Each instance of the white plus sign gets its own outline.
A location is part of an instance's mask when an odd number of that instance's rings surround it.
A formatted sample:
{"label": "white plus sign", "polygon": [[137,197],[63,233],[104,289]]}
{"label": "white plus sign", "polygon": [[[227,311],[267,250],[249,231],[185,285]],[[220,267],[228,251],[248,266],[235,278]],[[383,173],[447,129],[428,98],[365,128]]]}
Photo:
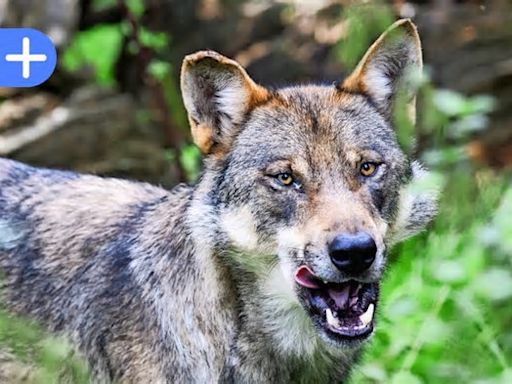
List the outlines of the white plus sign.
{"label": "white plus sign", "polygon": [[22,62],[22,75],[24,79],[28,79],[30,76],[30,62],[44,62],[47,60],[47,56],[44,54],[30,54],[30,40],[28,37],[24,37],[22,41],[22,54],[8,54],[5,56],[5,60],[11,62]]}

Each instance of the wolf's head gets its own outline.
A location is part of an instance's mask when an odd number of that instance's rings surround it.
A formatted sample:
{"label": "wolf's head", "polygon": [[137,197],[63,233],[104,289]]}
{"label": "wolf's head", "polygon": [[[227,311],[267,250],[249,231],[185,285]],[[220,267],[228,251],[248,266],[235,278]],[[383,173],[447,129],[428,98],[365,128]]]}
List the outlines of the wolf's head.
{"label": "wolf's head", "polygon": [[407,82],[410,72],[421,71],[422,63],[420,41],[415,27],[408,19],[397,22],[373,44],[355,70],[345,81],[333,86],[298,86],[275,90],[269,90],[255,83],[238,63],[211,51],[202,51],[186,57],[183,64],[181,86],[194,140],[204,154],[210,201],[214,206],[220,234],[235,263],[246,272],[254,273],[261,284],[263,294],[275,299],[275,305],[290,305],[290,311],[314,325],[313,332],[331,345],[352,345],[372,334],[379,285],[386,263],[386,252],[390,245],[423,229],[435,214],[435,197],[428,194],[411,195],[410,187],[423,172],[399,147],[393,125],[393,113],[398,95],[404,101],[410,117],[414,119],[415,96]]}

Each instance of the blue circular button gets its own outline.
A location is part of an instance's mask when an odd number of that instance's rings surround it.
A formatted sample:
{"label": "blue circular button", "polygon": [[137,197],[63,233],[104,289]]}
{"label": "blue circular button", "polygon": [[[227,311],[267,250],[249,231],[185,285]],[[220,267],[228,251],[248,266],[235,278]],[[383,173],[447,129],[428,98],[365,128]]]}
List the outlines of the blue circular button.
{"label": "blue circular button", "polygon": [[29,28],[0,28],[0,87],[33,87],[39,85],[48,79],[52,74],[55,68],[57,60],[57,56],[55,47],[49,37],[37,30]]}

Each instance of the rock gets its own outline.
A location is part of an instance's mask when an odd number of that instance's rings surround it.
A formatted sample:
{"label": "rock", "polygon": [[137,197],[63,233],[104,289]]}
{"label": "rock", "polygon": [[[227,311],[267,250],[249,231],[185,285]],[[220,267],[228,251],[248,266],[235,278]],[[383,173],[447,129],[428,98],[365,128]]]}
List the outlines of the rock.
{"label": "rock", "polygon": [[[59,102],[41,93],[12,99],[7,103],[0,104],[0,156],[5,156],[37,166],[76,170],[105,175],[147,180],[166,185],[170,185],[177,181],[170,179],[169,165],[163,147],[164,139],[160,129],[150,124],[144,125],[137,122],[137,108],[131,96],[104,90],[94,87],[84,87],[76,90],[64,101]],[[52,104],[50,108],[41,107]]]}

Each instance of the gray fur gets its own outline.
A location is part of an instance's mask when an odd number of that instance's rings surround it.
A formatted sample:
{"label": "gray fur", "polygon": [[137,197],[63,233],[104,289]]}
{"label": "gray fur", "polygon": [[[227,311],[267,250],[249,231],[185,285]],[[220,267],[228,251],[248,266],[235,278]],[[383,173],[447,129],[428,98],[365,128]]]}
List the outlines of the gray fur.
{"label": "gray fur", "polygon": [[[409,188],[418,173],[398,145],[389,116],[382,112],[368,93],[354,89],[354,77],[349,91],[333,86],[302,86],[270,91],[255,84],[237,63],[213,52],[200,52],[185,59],[182,88],[196,142],[206,155],[202,176],[194,187],[181,185],[169,192],[146,184],[34,168],[0,158],[0,268],[4,277],[4,302],[11,311],[33,317],[53,331],[67,334],[90,362],[96,382],[157,383],[193,382],[282,383],[329,383],[344,380],[361,353],[361,343],[342,344],[328,339],[310,318],[299,291],[293,281],[293,272],[298,266],[307,264],[323,279],[339,283],[347,278],[330,264],[325,245],[338,231],[366,230],[375,237],[380,252],[374,265],[360,280],[378,282],[385,267],[387,248],[396,241],[419,231],[435,216],[435,198],[428,194],[410,194]],[[383,162],[379,173],[365,181],[357,173],[358,164],[367,159]],[[285,189],[276,184],[273,173],[290,170],[300,179],[300,185]],[[411,26],[402,20],[395,27]]]}

